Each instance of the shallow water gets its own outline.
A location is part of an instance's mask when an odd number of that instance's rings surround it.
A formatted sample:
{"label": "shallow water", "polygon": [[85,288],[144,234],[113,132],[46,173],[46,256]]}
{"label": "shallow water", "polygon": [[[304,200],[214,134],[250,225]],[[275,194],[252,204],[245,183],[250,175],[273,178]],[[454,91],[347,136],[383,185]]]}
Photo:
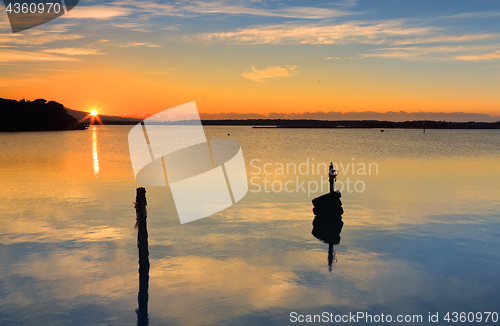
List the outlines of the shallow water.
{"label": "shallow water", "polygon": [[[500,132],[496,130],[413,130],[304,129],[260,129],[210,126],[204,128],[208,138],[231,138],[242,144],[250,185],[248,194],[232,207],[206,218],[180,225],[168,187],[147,187],[150,264],[149,297],[149,325],[290,325],[290,313],[309,315],[325,312],[341,315],[360,312],[376,315],[422,315],[425,325],[429,314],[439,314],[441,325],[446,312],[500,312],[500,186]],[[127,135],[132,126],[96,126],[93,130],[64,132],[0,133],[0,161],[2,228],[0,232],[0,325],[137,325],[138,262],[136,240],[134,200],[136,186],[128,154]],[[336,261],[329,272],[328,246],[311,235],[313,217],[311,199],[327,191],[325,167],[331,160],[340,171],[337,188],[341,188],[344,213],[340,244],[334,246]]]}

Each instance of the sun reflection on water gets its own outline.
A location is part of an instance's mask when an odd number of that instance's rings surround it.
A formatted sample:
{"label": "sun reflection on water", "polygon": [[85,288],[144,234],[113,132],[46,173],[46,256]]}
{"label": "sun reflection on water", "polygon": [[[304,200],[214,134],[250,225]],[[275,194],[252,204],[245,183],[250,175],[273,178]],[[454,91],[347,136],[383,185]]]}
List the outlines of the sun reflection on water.
{"label": "sun reflection on water", "polygon": [[96,178],[99,173],[99,160],[98,155],[97,136],[97,131],[95,126],[93,126],[92,131],[92,144],[93,164],[93,171]]}

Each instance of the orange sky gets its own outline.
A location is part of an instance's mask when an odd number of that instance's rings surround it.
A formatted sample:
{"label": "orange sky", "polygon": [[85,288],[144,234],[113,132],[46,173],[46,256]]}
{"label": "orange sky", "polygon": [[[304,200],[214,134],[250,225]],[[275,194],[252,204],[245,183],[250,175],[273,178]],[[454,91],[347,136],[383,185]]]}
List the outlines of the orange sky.
{"label": "orange sky", "polygon": [[444,7],[431,18],[415,9],[415,15],[408,17],[404,7],[389,13],[380,10],[368,15],[364,9],[374,9],[355,3],[332,9],[320,3],[285,7],[276,3],[274,10],[254,4],[230,5],[230,1],[224,3],[171,7],[162,14],[161,5],[145,2],[142,13],[130,10],[131,2],[126,6],[111,2],[97,6],[79,5],[66,15],[46,24],[15,34],[10,33],[7,17],[1,16],[0,53],[0,97],[32,100],[39,98],[58,101],[71,109],[121,115],[149,115],[186,102],[196,101],[200,113],[254,113],[266,116],[272,113],[336,112],[393,111],[420,112],[459,112],[500,115],[500,93],[497,88],[500,72],[500,34],[492,32],[498,25],[495,12],[479,11],[456,12]]}

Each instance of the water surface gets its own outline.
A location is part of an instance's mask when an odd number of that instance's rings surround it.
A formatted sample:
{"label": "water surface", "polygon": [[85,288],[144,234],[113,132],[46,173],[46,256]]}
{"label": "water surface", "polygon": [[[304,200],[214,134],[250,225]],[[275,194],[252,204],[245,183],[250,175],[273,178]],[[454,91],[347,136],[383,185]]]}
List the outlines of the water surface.
{"label": "water surface", "polygon": [[[500,132],[495,130],[408,130],[306,129],[260,129],[210,126],[204,128],[208,138],[231,138],[241,143],[250,183],[248,194],[236,205],[209,217],[183,225],[179,222],[168,187],[147,187],[150,261],[149,300],[149,325],[290,325],[290,313],[307,314],[365,312],[373,314],[420,314],[426,322],[429,313],[496,311],[500,313],[500,199]],[[136,240],[134,200],[136,186],[128,155],[127,136],[131,126],[97,126],[86,131],[22,133],[0,133],[0,164],[2,228],[0,232],[0,325],[137,325],[138,262]],[[337,260],[330,273],[328,266],[328,246],[311,235],[313,217],[311,199],[321,194],[321,182],[327,179],[322,169],[331,161],[338,165],[344,212],[340,244],[334,246]]]}

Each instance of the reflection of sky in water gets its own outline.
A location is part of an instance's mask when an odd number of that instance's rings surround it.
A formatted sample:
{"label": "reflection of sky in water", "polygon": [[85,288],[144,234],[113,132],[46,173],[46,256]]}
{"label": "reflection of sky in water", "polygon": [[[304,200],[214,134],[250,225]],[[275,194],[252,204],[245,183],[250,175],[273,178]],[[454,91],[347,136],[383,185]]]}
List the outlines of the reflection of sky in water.
{"label": "reflection of sky in water", "polygon": [[[279,130],[238,127],[206,127],[207,138],[231,138],[241,143],[245,160],[260,159],[262,163],[305,162],[308,157],[318,162],[377,162],[379,175],[363,176],[342,172],[338,180],[362,180],[367,185],[363,194],[342,192],[345,222],[339,246],[335,246],[338,261],[329,274],[327,263],[327,246],[311,235],[312,207],[308,193],[249,193],[236,205],[210,217],[184,225],[179,224],[168,189],[147,187],[150,261],[149,315],[151,325],[193,325],[288,324],[291,310],[306,314],[329,312],[367,311],[376,314],[423,314],[438,311],[496,311],[500,298],[499,272],[500,176],[499,167],[500,139],[497,131],[458,131],[428,130],[425,135],[415,130],[390,130],[382,134],[376,130]],[[97,126],[97,131],[1,134],[0,167],[3,227],[0,238],[0,325],[88,325],[93,324],[136,325],[138,281],[134,202],[136,185],[128,159],[127,134],[129,127]],[[269,180],[295,180],[296,175],[269,175]],[[95,179],[94,152],[99,158],[99,178]],[[319,181],[320,175],[298,176],[305,181]]]}

